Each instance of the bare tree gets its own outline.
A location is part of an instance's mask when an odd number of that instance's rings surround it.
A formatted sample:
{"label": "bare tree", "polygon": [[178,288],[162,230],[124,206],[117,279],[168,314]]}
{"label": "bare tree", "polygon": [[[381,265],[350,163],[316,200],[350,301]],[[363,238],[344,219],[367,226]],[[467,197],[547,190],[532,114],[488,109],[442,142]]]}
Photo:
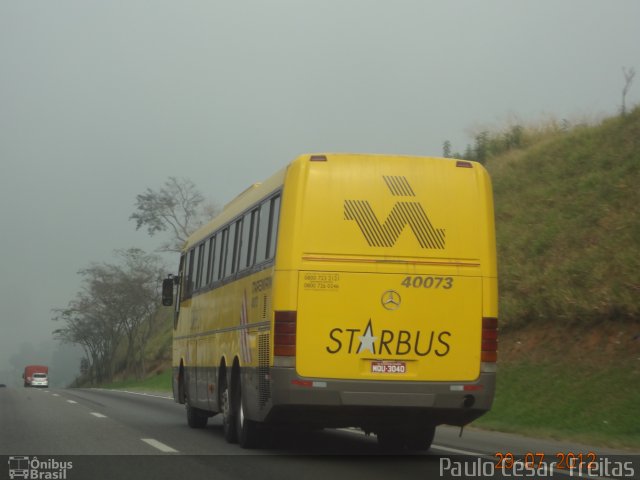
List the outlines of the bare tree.
{"label": "bare tree", "polygon": [[152,236],[159,232],[169,231],[172,237],[160,247],[159,251],[180,251],[187,237],[204,223],[212,218],[217,209],[213,205],[205,203],[205,198],[197,189],[194,183],[187,179],[178,179],[171,176],[158,191],[149,188],[142,194],[136,195],[136,210],[129,218],[136,221],[136,229],[146,226],[148,234]]}
{"label": "bare tree", "polygon": [[66,343],[79,344],[85,352],[86,357],[90,359],[90,365],[89,372],[92,383],[98,383],[111,380],[113,373],[113,362],[115,351],[121,340],[120,324],[114,323],[112,318],[104,314],[104,306],[99,298],[95,297],[88,289],[77,294],[76,298],[70,302],[66,308],[54,310],[55,315],[54,320],[63,321],[66,325],[54,331],[54,337]]}
{"label": "bare tree", "polygon": [[123,265],[114,267],[119,279],[113,286],[120,298],[120,320],[127,338],[127,355],[126,360],[128,369],[134,373],[139,378],[143,378],[146,373],[146,355],[147,343],[153,330],[153,322],[160,305],[160,285],[164,275],[165,267],[157,255],[147,254],[139,249],[116,251],[123,261]]}
{"label": "bare tree", "polygon": [[622,91],[622,99],[621,112],[622,116],[626,116],[626,96],[631,85],[636,72],[634,68],[632,67],[628,69],[626,67],[622,67],[623,74],[625,79],[625,84]]}
{"label": "bare tree", "polygon": [[146,348],[155,315],[160,304],[160,285],[164,268],[158,256],[148,254],[138,249],[116,251],[121,262],[117,264],[102,263],[92,265],[80,272],[83,277],[83,288],[69,304],[66,308],[53,311],[57,314],[53,319],[64,322],[64,326],[54,331],[55,337],[64,342],[78,344],[82,346],[90,363],[89,370],[91,378],[98,383],[111,380],[114,372],[116,351],[122,342],[126,340],[127,352],[125,361],[128,368],[140,377],[144,376]]}

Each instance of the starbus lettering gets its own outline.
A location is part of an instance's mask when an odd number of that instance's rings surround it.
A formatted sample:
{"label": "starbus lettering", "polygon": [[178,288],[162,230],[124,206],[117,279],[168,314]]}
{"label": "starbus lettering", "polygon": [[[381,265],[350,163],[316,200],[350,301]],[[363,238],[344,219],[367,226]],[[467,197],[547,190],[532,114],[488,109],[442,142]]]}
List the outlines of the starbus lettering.
{"label": "starbus lettering", "polygon": [[[334,327],[329,333],[329,344],[325,347],[327,352],[331,354],[345,353],[352,354],[360,354],[368,352],[374,355],[391,355],[395,356],[416,355],[424,357],[432,353],[439,357],[446,356],[450,350],[449,340],[452,334],[448,331],[400,330],[396,331],[385,329],[375,330],[371,318],[363,329]],[[375,336],[377,331],[380,336]]]}

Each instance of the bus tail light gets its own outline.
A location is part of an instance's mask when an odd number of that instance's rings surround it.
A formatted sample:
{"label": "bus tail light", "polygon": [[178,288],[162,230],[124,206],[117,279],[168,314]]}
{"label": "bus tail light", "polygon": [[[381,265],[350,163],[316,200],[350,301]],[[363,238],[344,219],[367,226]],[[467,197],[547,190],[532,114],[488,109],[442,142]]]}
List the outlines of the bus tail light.
{"label": "bus tail light", "polygon": [[497,361],[498,341],[498,319],[496,318],[486,317],[482,319],[481,357],[481,361],[484,362],[494,363]]}
{"label": "bus tail light", "polygon": [[297,311],[275,311],[274,316],[274,356],[296,356],[296,333]]}

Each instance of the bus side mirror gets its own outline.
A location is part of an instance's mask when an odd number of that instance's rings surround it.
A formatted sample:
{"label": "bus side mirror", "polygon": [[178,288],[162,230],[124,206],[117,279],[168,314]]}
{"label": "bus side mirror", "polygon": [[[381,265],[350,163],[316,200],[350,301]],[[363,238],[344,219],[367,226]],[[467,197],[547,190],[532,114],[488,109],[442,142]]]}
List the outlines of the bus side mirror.
{"label": "bus side mirror", "polygon": [[173,276],[170,276],[162,281],[162,306],[173,306],[173,299],[174,285],[175,281]]}

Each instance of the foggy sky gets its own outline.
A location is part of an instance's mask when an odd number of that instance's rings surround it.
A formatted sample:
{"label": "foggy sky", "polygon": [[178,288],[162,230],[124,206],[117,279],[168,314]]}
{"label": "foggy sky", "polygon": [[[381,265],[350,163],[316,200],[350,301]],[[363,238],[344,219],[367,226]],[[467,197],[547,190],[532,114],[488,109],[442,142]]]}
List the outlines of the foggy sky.
{"label": "foggy sky", "polygon": [[[0,0],[0,306],[0,372],[24,340],[37,345],[61,325],[52,322],[52,309],[66,306],[81,286],[77,271],[96,261],[114,261],[113,249],[135,247],[151,250],[161,244],[129,221],[137,193],[160,186],[168,176],[190,177],[210,199],[222,205],[253,182],[265,178],[301,153],[328,151],[441,155],[444,140],[451,140],[454,151],[463,151],[480,125],[503,125],[511,117],[533,122],[547,115],[573,120],[614,114],[620,106],[623,83],[622,66],[640,68],[640,2],[633,0],[460,1],[388,0],[153,1],[53,0],[45,2]],[[639,77],[628,93],[627,105],[640,102]]]}

